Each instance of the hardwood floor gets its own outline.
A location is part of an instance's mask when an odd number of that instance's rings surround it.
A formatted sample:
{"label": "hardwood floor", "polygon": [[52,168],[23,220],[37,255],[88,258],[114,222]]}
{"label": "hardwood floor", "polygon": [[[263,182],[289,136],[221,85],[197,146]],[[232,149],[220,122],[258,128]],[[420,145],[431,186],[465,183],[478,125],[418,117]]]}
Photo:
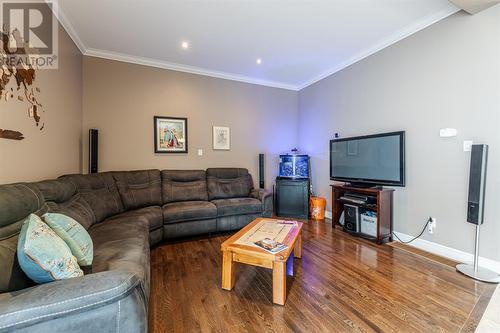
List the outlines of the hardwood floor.
{"label": "hardwood floor", "polygon": [[448,265],[387,245],[379,246],[332,229],[330,223],[310,221],[304,225],[302,259],[295,259],[295,276],[287,278],[288,296],[285,306],[272,305],[272,273],[267,269],[244,265],[237,265],[235,288],[231,292],[221,289],[221,272],[222,260],[220,246],[230,235],[217,236],[162,245],[152,250],[151,263],[150,332],[328,332],[473,332],[486,306],[495,286],[474,281],[463,276]]}

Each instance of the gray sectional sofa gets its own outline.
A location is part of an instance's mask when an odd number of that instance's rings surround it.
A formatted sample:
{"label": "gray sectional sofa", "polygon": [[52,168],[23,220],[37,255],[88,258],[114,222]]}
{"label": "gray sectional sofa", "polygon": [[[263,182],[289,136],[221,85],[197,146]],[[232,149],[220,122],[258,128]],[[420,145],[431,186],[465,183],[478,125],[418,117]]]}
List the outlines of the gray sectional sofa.
{"label": "gray sectional sofa", "polygon": [[[269,192],[254,189],[252,177],[246,169],[226,168],[215,168],[204,171],[154,170],[111,172],[88,175],[66,175],[57,179],[31,183],[20,183],[0,186],[0,332],[146,332],[148,328],[147,322],[150,270],[150,247],[164,240],[240,229],[255,218],[262,216],[270,217],[273,211],[272,198]],[[64,213],[80,222],[88,231],[94,243],[94,259],[91,275],[39,285],[34,285],[19,267],[16,254],[17,241],[22,222],[31,212],[41,216],[47,211]]]}

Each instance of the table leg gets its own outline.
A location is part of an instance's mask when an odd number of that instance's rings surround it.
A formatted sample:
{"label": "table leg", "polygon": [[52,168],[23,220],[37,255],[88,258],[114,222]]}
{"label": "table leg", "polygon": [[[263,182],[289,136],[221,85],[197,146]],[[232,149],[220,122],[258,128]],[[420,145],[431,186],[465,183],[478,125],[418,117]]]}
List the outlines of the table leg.
{"label": "table leg", "polygon": [[301,231],[297,238],[295,243],[294,250],[294,257],[297,258],[301,258],[302,256],[301,251],[302,253],[302,236]]}
{"label": "table leg", "polygon": [[294,268],[294,256],[292,255],[291,254],[286,262],[286,274],[289,276],[293,276],[294,272],[293,270]]}
{"label": "table leg", "polygon": [[286,300],[286,262],[274,261],[273,264],[273,303],[281,305],[284,305]]}
{"label": "table leg", "polygon": [[222,277],[222,288],[226,290],[232,290],[234,286],[235,282],[235,265],[232,259],[232,252],[230,251],[223,251]]}

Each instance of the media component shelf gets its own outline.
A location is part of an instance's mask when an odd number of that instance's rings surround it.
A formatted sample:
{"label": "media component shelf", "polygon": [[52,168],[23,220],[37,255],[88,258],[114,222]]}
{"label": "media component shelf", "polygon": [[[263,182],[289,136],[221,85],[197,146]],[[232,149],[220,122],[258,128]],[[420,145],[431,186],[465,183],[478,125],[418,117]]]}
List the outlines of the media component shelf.
{"label": "media component shelf", "polygon": [[[338,227],[351,234],[371,240],[381,244],[392,241],[393,219],[393,189],[377,187],[371,188],[359,188],[346,185],[339,185],[335,184],[330,186],[332,187],[332,213],[333,227]],[[343,225],[339,222],[343,214],[344,221]]]}

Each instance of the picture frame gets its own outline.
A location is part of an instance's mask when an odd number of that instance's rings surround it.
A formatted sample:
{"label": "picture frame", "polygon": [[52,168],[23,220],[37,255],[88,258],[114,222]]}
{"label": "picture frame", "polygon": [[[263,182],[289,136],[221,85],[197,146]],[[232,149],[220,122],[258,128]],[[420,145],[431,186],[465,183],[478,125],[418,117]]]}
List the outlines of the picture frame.
{"label": "picture frame", "polygon": [[213,149],[216,150],[230,150],[230,129],[229,127],[219,126],[213,126]]}
{"label": "picture frame", "polygon": [[187,118],[154,116],[154,148],[156,154],[171,153],[188,153],[188,125]]}

